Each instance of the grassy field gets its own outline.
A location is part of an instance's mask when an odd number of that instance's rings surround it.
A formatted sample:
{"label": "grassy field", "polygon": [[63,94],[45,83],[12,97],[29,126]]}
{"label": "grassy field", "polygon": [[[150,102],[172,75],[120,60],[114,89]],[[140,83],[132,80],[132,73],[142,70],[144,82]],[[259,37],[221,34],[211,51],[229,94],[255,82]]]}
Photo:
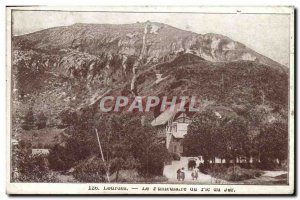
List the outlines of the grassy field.
{"label": "grassy field", "polygon": [[252,169],[248,169],[242,168],[238,166],[232,166],[228,168],[227,168],[224,166],[217,166],[208,170],[208,174],[209,174],[213,177],[224,180],[229,181],[243,181],[249,179],[253,179],[259,177],[263,174],[263,171],[262,170]]}

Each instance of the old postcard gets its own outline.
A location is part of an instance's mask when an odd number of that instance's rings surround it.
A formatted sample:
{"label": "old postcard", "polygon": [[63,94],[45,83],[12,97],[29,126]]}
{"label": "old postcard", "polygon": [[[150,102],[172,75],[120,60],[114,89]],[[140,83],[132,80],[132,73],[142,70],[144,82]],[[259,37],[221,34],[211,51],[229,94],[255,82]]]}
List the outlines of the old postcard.
{"label": "old postcard", "polygon": [[22,7],[7,7],[7,183],[7,194],[131,194],[182,195],[221,194],[225,195],[248,194],[294,194],[294,66],[294,7],[141,7],[68,7],[26,6]]}

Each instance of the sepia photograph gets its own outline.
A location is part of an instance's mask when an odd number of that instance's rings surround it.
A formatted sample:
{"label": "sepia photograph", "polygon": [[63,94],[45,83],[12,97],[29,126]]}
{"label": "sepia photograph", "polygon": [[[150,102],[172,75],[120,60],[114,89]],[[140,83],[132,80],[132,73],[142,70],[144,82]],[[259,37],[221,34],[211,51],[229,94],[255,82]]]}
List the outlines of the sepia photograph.
{"label": "sepia photograph", "polygon": [[7,193],[12,194],[196,194],[294,194],[294,189],[294,53],[294,7],[109,7],[70,7],[24,6],[26,7],[6,7],[7,57]]}

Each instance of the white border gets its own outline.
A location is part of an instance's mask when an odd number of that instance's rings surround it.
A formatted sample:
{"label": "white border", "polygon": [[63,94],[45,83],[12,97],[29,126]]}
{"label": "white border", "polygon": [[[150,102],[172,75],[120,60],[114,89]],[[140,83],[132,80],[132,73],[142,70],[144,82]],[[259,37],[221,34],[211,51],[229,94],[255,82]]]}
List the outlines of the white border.
{"label": "white border", "polygon": [[[292,114],[294,111],[294,12],[293,7],[215,7],[187,6],[175,7],[165,6],[163,7],[95,7],[85,7],[84,10],[95,11],[135,11],[158,12],[198,12],[227,13],[236,12],[236,10],[240,10],[244,13],[279,13],[290,14],[291,18],[290,57],[290,114],[289,122],[290,134],[290,150],[289,165],[290,169],[289,178],[289,185],[285,186],[263,185],[208,185],[185,185],[163,184],[106,184],[70,183],[10,183],[10,170],[7,170],[6,178],[7,190],[7,194],[232,194],[292,194],[294,190],[294,117]],[[12,6],[7,9],[7,23],[6,27],[7,39],[7,46],[6,50],[7,56],[6,70],[7,80],[7,95],[6,118],[10,119],[10,94],[11,90],[10,79],[10,68],[11,64],[9,58],[11,57],[10,44],[11,41],[10,34],[11,27],[10,18]],[[154,187],[171,187],[186,188],[187,192],[168,192],[146,191],[141,191],[142,187],[150,187],[150,189],[154,189]],[[72,7],[60,7],[56,6],[46,7],[40,6],[42,7],[19,7],[23,10],[30,10],[34,9],[41,10],[82,10],[83,8],[78,6]],[[7,169],[10,169],[10,131],[11,125],[9,120],[7,120],[7,145],[6,152]],[[114,186],[118,186],[126,186],[129,191],[102,191],[103,187]],[[101,190],[99,191],[88,191],[88,185],[98,186]],[[210,188],[210,192],[200,191],[200,188]],[[234,189],[235,192],[224,192],[225,188]],[[214,192],[212,188],[220,188],[222,192]],[[191,192],[189,188],[198,188],[198,192]],[[136,187],[140,190],[131,189]]]}

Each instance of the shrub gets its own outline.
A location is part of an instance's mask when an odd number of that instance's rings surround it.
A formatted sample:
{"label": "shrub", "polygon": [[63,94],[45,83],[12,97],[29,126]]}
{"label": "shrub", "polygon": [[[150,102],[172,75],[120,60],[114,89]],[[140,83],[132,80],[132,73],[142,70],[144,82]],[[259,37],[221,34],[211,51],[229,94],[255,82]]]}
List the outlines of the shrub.
{"label": "shrub", "polygon": [[64,170],[68,169],[71,165],[70,166],[65,162],[66,158],[64,158],[68,155],[64,155],[64,151],[65,151],[63,147],[58,145],[55,145],[51,150],[50,148],[50,152],[48,156],[49,163],[49,167],[53,170]]}
{"label": "shrub", "polygon": [[167,182],[168,180],[169,179],[164,176],[152,176],[150,177],[143,177],[139,178],[134,182],[147,183],[156,183]]}
{"label": "shrub", "polygon": [[146,153],[139,155],[138,161],[139,160],[141,164],[138,169],[138,170],[142,176],[146,177],[153,176],[160,176],[163,174],[163,170],[165,161],[169,158],[169,154],[165,147],[161,145],[153,145],[153,147],[149,152],[148,150],[148,154]]}
{"label": "shrub", "polygon": [[228,168],[224,167],[226,166],[220,165],[221,166],[216,165],[209,169],[208,171],[213,177],[229,181],[240,181],[255,178],[260,176],[264,173],[261,170],[247,169],[242,168],[238,166],[232,166]]}
{"label": "shrub", "polygon": [[53,173],[49,170],[47,160],[45,156],[43,155],[31,155],[29,149],[14,149],[13,154],[13,161],[12,165],[13,169],[12,176],[12,180],[16,182],[57,182],[57,180]]}
{"label": "shrub", "polygon": [[188,163],[188,169],[192,169],[196,167],[196,161],[194,160],[189,160]]}
{"label": "shrub", "polygon": [[22,127],[25,130],[30,130],[34,128],[34,116],[33,111],[31,108],[26,114],[23,120]]}
{"label": "shrub", "polygon": [[38,116],[37,114],[36,125],[38,129],[40,129],[45,128],[47,124],[47,118],[42,111]]}
{"label": "shrub", "polygon": [[60,113],[60,117],[61,121],[60,127],[67,127],[76,123],[78,119],[77,113],[76,112],[69,109],[68,110],[64,110]]}
{"label": "shrub", "polygon": [[48,157],[50,165],[50,168],[54,170],[67,170],[74,166],[77,162],[87,158],[91,153],[90,148],[91,148],[91,144],[87,141],[81,138],[76,138],[78,137],[74,136],[67,139],[64,146],[59,145],[55,145],[54,147],[50,149],[50,153]]}
{"label": "shrub", "polygon": [[179,161],[180,160],[180,156],[176,153],[172,152],[170,152],[170,158],[171,156],[172,160]]}
{"label": "shrub", "polygon": [[74,177],[80,182],[106,182],[106,166],[104,162],[98,157],[93,157],[83,161],[78,165],[73,173]]}

